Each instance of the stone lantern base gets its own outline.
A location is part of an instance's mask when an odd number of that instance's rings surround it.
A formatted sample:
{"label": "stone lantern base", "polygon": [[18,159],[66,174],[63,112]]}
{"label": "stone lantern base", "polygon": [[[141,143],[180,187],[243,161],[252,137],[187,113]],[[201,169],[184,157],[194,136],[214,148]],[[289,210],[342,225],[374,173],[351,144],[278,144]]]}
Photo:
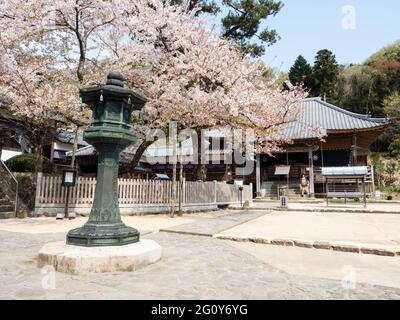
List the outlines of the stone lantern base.
{"label": "stone lantern base", "polygon": [[99,225],[87,223],[84,227],[75,229],[68,232],[67,237],[67,244],[71,245],[88,247],[111,246],[123,246],[139,242],[140,238],[140,234],[136,229],[126,226],[122,223],[113,225]]}
{"label": "stone lantern base", "polygon": [[64,241],[46,244],[39,252],[38,261],[38,267],[43,267],[49,265],[54,267],[55,271],[72,274],[96,273],[119,272],[132,272],[151,264],[155,263],[161,259],[162,253],[162,247],[154,241],[150,240],[142,240],[134,244],[117,247],[99,247],[91,248],[67,245]]}

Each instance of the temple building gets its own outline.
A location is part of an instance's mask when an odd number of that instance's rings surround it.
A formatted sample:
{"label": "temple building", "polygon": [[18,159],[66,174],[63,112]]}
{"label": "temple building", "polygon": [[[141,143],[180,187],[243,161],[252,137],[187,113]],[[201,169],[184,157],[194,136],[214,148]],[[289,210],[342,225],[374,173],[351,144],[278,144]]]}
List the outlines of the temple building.
{"label": "temple building", "polygon": [[[256,172],[250,180],[255,183],[257,194],[262,197],[273,197],[277,195],[279,186],[288,184],[291,195],[299,193],[301,179],[304,175],[309,183],[309,193],[313,196],[324,195],[324,182],[321,173],[321,167],[368,166],[368,160],[369,148],[387,126],[387,120],[353,113],[328,103],[318,98],[309,98],[299,103],[299,112],[297,121],[287,123],[281,126],[281,135],[291,139],[292,143],[283,147],[284,151],[275,154],[271,157],[263,154],[257,155]],[[373,171],[371,167],[368,181],[371,189],[373,182]]]}

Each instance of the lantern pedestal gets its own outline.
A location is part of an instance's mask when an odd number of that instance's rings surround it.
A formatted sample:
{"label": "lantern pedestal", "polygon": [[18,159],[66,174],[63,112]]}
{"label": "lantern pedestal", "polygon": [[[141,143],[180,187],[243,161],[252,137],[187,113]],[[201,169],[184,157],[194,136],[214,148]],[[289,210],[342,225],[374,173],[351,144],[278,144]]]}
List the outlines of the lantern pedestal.
{"label": "lantern pedestal", "polygon": [[93,205],[88,222],[81,228],[71,230],[67,235],[67,244],[71,245],[91,247],[122,246],[138,242],[141,234],[135,229],[127,226],[121,221],[118,199],[118,180],[119,154],[126,147],[135,143],[136,137],[131,131],[132,111],[141,109],[147,100],[131,90],[124,87],[124,78],[120,73],[113,71],[107,77],[107,84],[96,87],[80,89],[81,102],[89,105],[93,113],[92,125],[84,133],[84,140],[93,145],[98,154],[97,180]]}
{"label": "lantern pedestal", "polygon": [[93,145],[99,154],[98,159],[98,170],[96,187],[94,201],[88,222],[81,228],[75,229],[70,231],[67,236],[67,244],[81,246],[95,247],[98,246],[119,246],[134,243],[140,241],[140,233],[135,229],[127,226],[121,221],[118,199],[118,179],[119,153],[128,145],[135,141],[135,137],[129,132],[121,132],[122,130],[99,130],[95,128],[89,128],[84,134],[84,139]]}
{"label": "lantern pedestal", "polygon": [[160,260],[162,255],[162,248],[155,242],[151,240],[141,240],[140,242],[120,247],[103,247],[91,248],[68,245],[63,241],[46,244],[39,252],[38,261],[38,267],[41,268],[45,266],[52,266],[56,271],[71,274],[99,273],[116,272],[132,272],[145,267]]}

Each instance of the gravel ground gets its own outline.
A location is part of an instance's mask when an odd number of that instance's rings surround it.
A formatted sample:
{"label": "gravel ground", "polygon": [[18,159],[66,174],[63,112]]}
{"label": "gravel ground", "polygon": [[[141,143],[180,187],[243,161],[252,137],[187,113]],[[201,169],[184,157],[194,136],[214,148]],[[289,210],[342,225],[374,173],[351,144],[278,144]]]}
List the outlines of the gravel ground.
{"label": "gravel ground", "polygon": [[165,233],[152,233],[143,237],[157,241],[164,248],[163,261],[133,273],[105,274],[92,274],[76,276],[52,272],[48,268],[40,269],[36,268],[36,254],[44,243],[65,239],[65,233],[41,234],[31,234],[0,231],[0,299],[400,299],[400,289],[367,285],[357,285],[355,289],[341,281],[291,275],[275,268],[255,257],[218,239],[203,237]]}

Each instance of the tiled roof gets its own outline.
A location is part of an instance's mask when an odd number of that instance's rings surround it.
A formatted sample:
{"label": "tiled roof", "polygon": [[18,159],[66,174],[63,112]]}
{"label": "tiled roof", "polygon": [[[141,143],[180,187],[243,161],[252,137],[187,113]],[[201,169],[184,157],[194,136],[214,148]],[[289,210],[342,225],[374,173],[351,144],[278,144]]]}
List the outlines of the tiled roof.
{"label": "tiled roof", "polygon": [[[56,139],[61,142],[63,143],[74,144],[75,134],[74,132],[60,131],[58,133],[57,131]],[[88,146],[89,144],[83,140],[83,135],[80,133],[78,133],[78,145],[81,146]]]}
{"label": "tiled roof", "polygon": [[[120,163],[128,164],[131,160],[136,151],[136,150],[138,146],[137,145],[134,145],[130,146],[125,149],[120,153],[119,158]],[[76,157],[88,156],[97,155],[97,152],[93,146],[89,145],[84,147],[77,150],[75,154]],[[66,153],[67,157],[71,157],[72,155],[72,151],[70,151]]]}
{"label": "tiled roof", "polygon": [[362,115],[350,112],[321,100],[320,98],[311,98],[309,99],[305,99],[299,103],[298,115],[296,121],[290,122],[285,124],[280,127],[280,134],[287,138],[295,140],[300,139],[306,139],[323,137],[327,135],[327,133],[336,131],[365,130],[379,128],[383,127],[387,124],[387,120],[383,118],[372,118],[366,115]]}
{"label": "tiled roof", "polygon": [[[97,155],[97,153],[93,146],[89,145],[89,146],[84,147],[77,150],[75,154],[75,156],[84,156]],[[72,151],[70,151],[65,154],[68,156],[72,156]]]}

